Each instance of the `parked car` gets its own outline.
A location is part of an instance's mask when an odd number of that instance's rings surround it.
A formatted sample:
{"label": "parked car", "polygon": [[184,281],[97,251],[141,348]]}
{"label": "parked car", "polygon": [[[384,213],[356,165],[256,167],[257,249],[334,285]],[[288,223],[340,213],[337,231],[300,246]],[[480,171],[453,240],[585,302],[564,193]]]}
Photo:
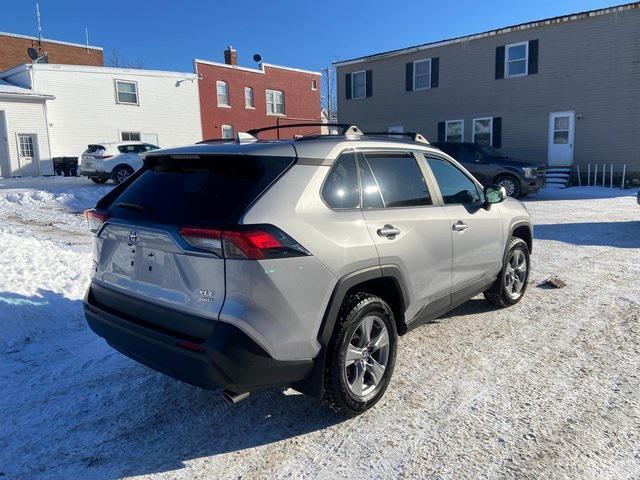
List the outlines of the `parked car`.
{"label": "parked car", "polygon": [[254,390],[284,384],[321,399],[340,412],[357,415],[374,405],[384,394],[395,367],[398,336],[441,315],[482,292],[489,303],[503,308],[520,302],[527,288],[532,244],[532,220],[521,202],[507,197],[503,187],[490,185],[483,188],[460,164],[418,136],[410,140],[363,134],[356,126],[343,126],[344,134],[275,141],[237,140],[154,151],[144,154],[144,166],[85,213],[95,246],[92,279],[83,304],[89,326],[113,347],[140,363],[188,383],[206,388],[222,387],[225,400],[236,403]]}
{"label": "parked car", "polygon": [[536,192],[546,184],[544,167],[536,164],[511,159],[494,148],[473,143],[461,142],[437,142],[432,144],[454,158],[466,168],[483,184],[496,184],[504,187],[508,195],[517,198]]}
{"label": "parked car", "polygon": [[86,176],[96,183],[102,184],[112,179],[118,184],[122,183],[136,170],[142,166],[142,160],[139,154],[157,149],[160,147],[139,141],[129,141],[127,142],[107,142],[92,144],[88,145],[81,158],[81,175]]}

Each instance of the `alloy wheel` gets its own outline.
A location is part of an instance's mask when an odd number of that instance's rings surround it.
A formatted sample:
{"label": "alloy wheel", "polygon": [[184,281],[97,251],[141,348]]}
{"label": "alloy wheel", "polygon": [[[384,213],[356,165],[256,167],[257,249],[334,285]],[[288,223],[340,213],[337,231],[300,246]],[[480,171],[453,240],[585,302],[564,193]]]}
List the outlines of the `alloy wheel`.
{"label": "alloy wheel", "polygon": [[351,336],[345,355],[345,361],[344,372],[349,390],[358,400],[366,400],[374,396],[378,385],[382,382],[389,359],[390,345],[389,332],[383,320],[377,316],[368,316],[363,318]]}
{"label": "alloy wheel", "polygon": [[119,184],[123,182],[129,178],[131,174],[128,170],[124,169],[120,169],[116,174],[116,180],[118,184]]}
{"label": "alloy wheel", "polygon": [[522,294],[527,278],[527,260],[523,251],[519,249],[515,249],[511,253],[508,260],[505,271],[505,284],[506,294],[513,300],[518,299]]}
{"label": "alloy wheel", "polygon": [[506,192],[508,196],[513,196],[516,191],[516,186],[514,182],[512,180],[508,179],[503,179],[497,184],[505,188]]}

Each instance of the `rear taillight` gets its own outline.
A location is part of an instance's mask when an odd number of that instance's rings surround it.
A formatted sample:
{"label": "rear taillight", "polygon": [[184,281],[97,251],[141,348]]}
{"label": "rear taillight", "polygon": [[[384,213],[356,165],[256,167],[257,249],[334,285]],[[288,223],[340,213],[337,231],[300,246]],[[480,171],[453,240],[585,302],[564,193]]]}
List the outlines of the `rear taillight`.
{"label": "rear taillight", "polygon": [[107,220],[109,219],[109,215],[103,212],[101,212],[95,209],[89,209],[84,211],[84,215],[87,222],[88,227],[91,233],[96,234]]}
{"label": "rear taillight", "polygon": [[254,260],[293,257],[311,255],[305,248],[277,227],[270,225],[258,225],[254,226],[243,226],[233,230],[192,227],[185,227],[180,230],[182,237],[193,247],[212,252],[222,257],[230,259],[250,259]]}

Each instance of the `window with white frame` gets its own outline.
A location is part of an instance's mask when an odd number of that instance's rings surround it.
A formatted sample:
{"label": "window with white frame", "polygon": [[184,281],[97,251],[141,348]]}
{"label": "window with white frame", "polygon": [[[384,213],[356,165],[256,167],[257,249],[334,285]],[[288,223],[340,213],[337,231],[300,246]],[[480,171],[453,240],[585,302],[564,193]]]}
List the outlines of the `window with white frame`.
{"label": "window with white frame", "polygon": [[117,103],[122,104],[138,105],[138,95],[137,84],[136,82],[116,80],[115,82],[116,94],[116,99]]}
{"label": "window with white frame", "polygon": [[473,120],[473,142],[477,144],[492,146],[493,137],[492,139],[493,132],[493,117],[486,117],[484,118],[478,118]]}
{"label": "window with white frame", "polygon": [[18,134],[19,148],[19,157],[29,157],[33,158],[35,153],[34,142],[34,136],[30,135]]}
{"label": "window with white frame", "polygon": [[124,141],[140,141],[141,139],[141,133],[139,132],[127,131],[122,131],[121,134],[121,140]]}
{"label": "window with white frame", "polygon": [[420,90],[427,89],[431,88],[431,59],[422,60],[414,61],[413,70],[413,90]]}
{"label": "window with white frame", "polygon": [[284,92],[280,91],[272,90],[266,90],[266,97],[267,115],[285,115],[285,97]]}
{"label": "window with white frame", "polygon": [[254,104],[254,95],[253,88],[251,87],[245,87],[245,108],[249,108],[252,109],[255,107]]}
{"label": "window with white frame", "polygon": [[312,80],[311,85],[311,89],[313,90],[317,90],[317,80],[313,79],[315,80]]}
{"label": "window with white frame", "polygon": [[528,57],[528,41],[526,42],[521,42],[507,45],[505,49],[505,77],[514,77],[527,75],[528,71],[527,61]]}
{"label": "window with white frame", "polygon": [[229,107],[230,105],[229,98],[229,94],[228,83],[223,81],[216,81],[217,97],[217,105],[220,107]]}
{"label": "window with white frame", "polygon": [[352,92],[351,98],[353,99],[366,98],[366,71],[352,72]]}
{"label": "window with white frame", "polygon": [[464,136],[464,120],[455,120],[451,121],[445,121],[445,142],[463,142]]}
{"label": "window with white frame", "polygon": [[225,139],[230,139],[234,138],[234,131],[232,126],[230,125],[223,125],[221,126],[222,138]]}

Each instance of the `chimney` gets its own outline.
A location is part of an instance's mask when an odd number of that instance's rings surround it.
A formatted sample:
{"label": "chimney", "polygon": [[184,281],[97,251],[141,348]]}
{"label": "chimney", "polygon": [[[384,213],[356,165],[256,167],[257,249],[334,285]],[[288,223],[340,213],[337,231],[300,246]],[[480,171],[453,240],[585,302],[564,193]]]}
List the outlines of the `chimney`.
{"label": "chimney", "polygon": [[237,65],[237,52],[232,46],[228,46],[224,51],[224,55],[225,63],[229,65]]}

